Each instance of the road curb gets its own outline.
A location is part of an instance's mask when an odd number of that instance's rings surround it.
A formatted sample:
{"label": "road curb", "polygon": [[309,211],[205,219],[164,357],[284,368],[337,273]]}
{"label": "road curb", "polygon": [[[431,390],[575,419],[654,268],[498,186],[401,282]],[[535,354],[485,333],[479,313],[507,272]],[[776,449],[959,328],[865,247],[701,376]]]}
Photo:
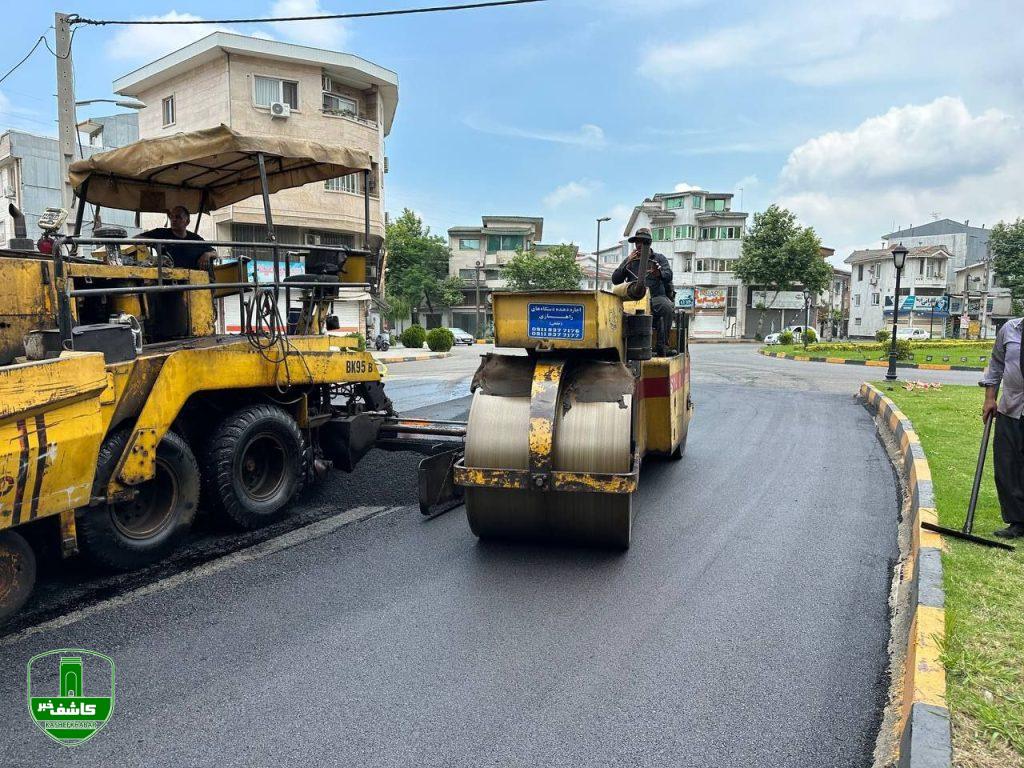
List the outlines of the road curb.
{"label": "road curb", "polygon": [[[806,362],[812,362],[851,365],[886,368],[888,364],[888,360],[853,360],[842,358],[817,357],[771,352],[762,349],[758,351],[762,356]],[[896,368],[947,371],[968,371],[981,372],[982,368],[968,366],[928,363],[906,363],[896,362]]]}
{"label": "road curb", "polygon": [[375,360],[386,365],[395,363],[410,362],[446,358],[451,356],[452,352],[440,352],[436,353],[428,353],[399,357],[386,357],[374,355]]}
{"label": "road curb", "polygon": [[912,423],[897,407],[894,402],[869,383],[862,383],[858,394],[867,409],[879,416],[878,423],[890,433],[899,447],[902,463],[897,469],[901,472],[910,493],[911,540],[909,557],[902,565],[900,588],[909,590],[912,616],[906,638],[895,638],[906,647],[901,713],[896,725],[897,765],[901,768],[949,768],[952,760],[950,717],[946,699],[946,671],[939,656],[945,641],[945,620],[941,538],[938,534],[922,528],[921,521],[938,522],[928,461]]}

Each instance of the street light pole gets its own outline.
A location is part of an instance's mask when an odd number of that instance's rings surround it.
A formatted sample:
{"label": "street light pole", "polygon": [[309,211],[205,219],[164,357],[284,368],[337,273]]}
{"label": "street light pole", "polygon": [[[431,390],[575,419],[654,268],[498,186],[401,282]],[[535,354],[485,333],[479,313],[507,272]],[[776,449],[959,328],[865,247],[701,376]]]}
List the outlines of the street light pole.
{"label": "street light pole", "polygon": [[596,219],[597,231],[595,253],[595,294],[600,291],[600,235],[602,222],[610,221],[610,217],[603,217]]}
{"label": "street light pole", "polygon": [[896,342],[898,323],[898,316],[900,300],[900,289],[901,273],[904,266],[908,251],[900,242],[892,251],[893,260],[896,271],[893,317],[893,327],[891,336],[888,368],[884,378],[888,381],[893,381],[897,379],[896,368]]}
{"label": "street light pole", "polygon": [[805,321],[802,336],[803,345],[805,349],[808,345],[808,341],[809,337],[808,333],[809,323],[810,295],[810,291],[805,288],[803,291],[803,295],[805,307]]}
{"label": "street light pole", "polygon": [[481,260],[475,260],[475,276],[476,318],[476,323],[475,327],[477,339],[482,339],[480,316],[481,305],[480,294],[480,276],[482,265]]}

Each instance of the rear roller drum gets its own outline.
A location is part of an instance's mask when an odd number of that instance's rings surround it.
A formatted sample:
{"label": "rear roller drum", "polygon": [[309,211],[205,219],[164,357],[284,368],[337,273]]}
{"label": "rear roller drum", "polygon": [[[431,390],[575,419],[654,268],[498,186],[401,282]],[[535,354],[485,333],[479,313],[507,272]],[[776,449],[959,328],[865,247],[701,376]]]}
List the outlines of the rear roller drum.
{"label": "rear roller drum", "polygon": [[36,578],[36,562],[34,552],[26,540],[17,532],[8,530],[0,533],[0,625],[4,624],[7,620],[19,611],[31,594]]}
{"label": "rear roller drum", "polygon": [[632,494],[571,493],[567,492],[548,493],[484,488],[466,488],[465,500],[467,518],[472,532],[481,539],[500,539],[548,541],[627,550],[631,544],[632,514]]}

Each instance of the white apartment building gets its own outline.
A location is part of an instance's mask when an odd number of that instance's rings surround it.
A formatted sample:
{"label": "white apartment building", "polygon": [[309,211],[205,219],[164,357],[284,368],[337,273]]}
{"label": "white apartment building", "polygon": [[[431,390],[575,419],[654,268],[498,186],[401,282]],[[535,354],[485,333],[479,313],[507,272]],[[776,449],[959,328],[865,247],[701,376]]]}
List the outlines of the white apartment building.
{"label": "white apartment building", "polygon": [[[917,245],[909,248],[901,278],[899,324],[911,327],[931,328],[934,336],[944,336],[948,313],[940,301],[948,292],[948,286],[955,276],[950,264],[953,255],[943,245]],[[879,329],[892,328],[896,270],[890,248],[856,250],[843,261],[851,266],[851,290],[848,333],[849,337],[872,337]],[[905,308],[905,297],[914,296],[913,308]]]}
{"label": "white apartment building", "polygon": [[669,260],[673,270],[673,282],[676,287],[693,287],[695,306],[690,328],[693,337],[742,337],[746,310],[741,283],[733,273],[733,264],[740,255],[742,238],[746,229],[747,214],[731,210],[733,194],[713,193],[702,190],[690,190],[685,192],[658,193],[635,207],[623,234],[628,238],[643,226],[651,229],[654,249]]}
{"label": "white apartment building", "polygon": [[[384,142],[392,127],[398,100],[397,74],[355,55],[222,32],[215,32],[117,79],[112,88],[117,95],[134,97],[148,105],[138,113],[139,136],[143,139],[225,125],[241,133],[294,137],[369,151],[374,167],[370,175],[370,242],[365,242],[363,180],[358,174],[274,193],[271,200],[277,242],[295,247],[297,265],[301,268],[302,244],[376,246],[384,236]],[[257,196],[204,216],[199,233],[210,239],[263,242],[266,238],[262,201]],[[342,330],[365,330],[366,297],[335,303]],[[238,329],[237,307],[230,301],[225,307],[226,330]],[[162,226],[161,216],[143,222],[149,226]],[[267,263],[256,261],[256,269],[267,269]],[[255,255],[262,260],[270,257],[262,251]]]}
{"label": "white apartment building", "polygon": [[477,318],[480,318],[480,335],[488,335],[493,322],[490,300],[490,292],[506,287],[500,269],[515,255],[517,250],[545,249],[541,243],[544,221],[542,217],[508,216],[483,216],[480,226],[456,226],[448,230],[451,257],[449,261],[449,274],[461,278],[466,285],[464,302],[430,318],[422,312],[417,313],[425,328],[443,324],[462,329],[477,336]]}

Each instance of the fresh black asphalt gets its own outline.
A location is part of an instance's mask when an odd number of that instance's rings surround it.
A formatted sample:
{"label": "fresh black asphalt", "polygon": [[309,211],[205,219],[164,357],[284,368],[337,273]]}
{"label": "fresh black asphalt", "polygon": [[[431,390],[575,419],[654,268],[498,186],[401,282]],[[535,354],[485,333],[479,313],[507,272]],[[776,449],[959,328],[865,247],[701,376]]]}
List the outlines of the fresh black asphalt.
{"label": "fresh black asphalt", "polygon": [[[158,766],[868,766],[887,690],[888,585],[896,552],[896,491],[892,471],[866,412],[848,396],[707,383],[695,387],[696,411],[686,455],[681,462],[647,462],[641,479],[633,547],[626,554],[477,542],[460,509],[428,522],[412,506],[357,523],[316,540],[99,613],[59,630],[0,645],[1,765]],[[25,663],[36,652],[78,646],[107,653],[117,663],[117,708],[106,730],[81,747],[63,749],[34,729],[25,706]],[[308,496],[300,513],[317,516],[363,504],[412,504],[416,457],[381,453],[369,457],[354,476],[336,476]]]}

